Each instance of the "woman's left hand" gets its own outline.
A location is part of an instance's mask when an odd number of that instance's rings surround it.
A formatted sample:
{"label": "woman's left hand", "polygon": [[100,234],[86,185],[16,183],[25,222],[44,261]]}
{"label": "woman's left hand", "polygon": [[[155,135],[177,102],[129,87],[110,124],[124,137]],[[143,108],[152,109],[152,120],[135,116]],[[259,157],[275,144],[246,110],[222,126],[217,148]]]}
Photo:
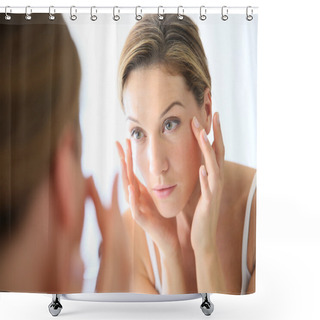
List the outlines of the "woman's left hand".
{"label": "woman's left hand", "polygon": [[96,292],[126,292],[130,290],[131,272],[131,258],[129,248],[129,243],[126,235],[124,223],[123,223],[118,204],[118,175],[116,175],[113,181],[112,195],[112,199],[110,207],[104,206],[100,197],[92,176],[87,179],[87,195],[92,199],[95,209],[98,223],[102,238],[102,242],[99,249],[100,262],[100,266],[96,284]]}
{"label": "woman's left hand", "polygon": [[212,145],[210,143],[205,130],[201,125],[198,120],[194,117],[192,121],[192,130],[198,142],[204,157],[205,165],[201,165],[199,169],[199,175],[201,190],[201,195],[195,210],[191,231],[191,243],[195,253],[208,254],[214,249],[216,240],[217,225],[219,216],[220,206],[224,182],[224,161],[225,151],[219,118],[219,114],[215,112],[213,119],[213,125],[214,141]]}

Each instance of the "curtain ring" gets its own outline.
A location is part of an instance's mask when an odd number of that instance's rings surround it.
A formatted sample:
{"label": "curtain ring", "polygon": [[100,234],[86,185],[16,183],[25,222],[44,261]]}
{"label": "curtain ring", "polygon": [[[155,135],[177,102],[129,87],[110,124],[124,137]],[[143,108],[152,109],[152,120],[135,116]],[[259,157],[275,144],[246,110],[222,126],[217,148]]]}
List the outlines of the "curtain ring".
{"label": "curtain ring", "polygon": [[[184,10],[183,6],[179,6],[178,8],[177,17],[179,20],[183,20]],[[180,10],[182,10],[182,13],[180,13]]]}
{"label": "curtain ring", "polygon": [[[96,14],[93,14],[93,9],[97,7],[94,6],[92,8],[91,6],[90,14],[90,18],[92,21],[96,21],[98,17],[97,16]],[[95,13],[97,13],[97,9],[95,9]]]}
{"label": "curtain ring", "polygon": [[[74,13],[77,13],[77,10],[75,6],[71,6],[70,9],[70,18],[73,22],[74,21],[77,19],[77,15]],[[73,10],[74,8],[74,12],[73,14]]]}
{"label": "curtain ring", "polygon": [[[253,10],[251,6],[248,6],[246,9],[246,17],[247,21],[252,21],[253,19]],[[251,8],[251,14],[249,14],[249,8]]]}
{"label": "curtain ring", "polygon": [[223,21],[227,21],[228,19],[228,10],[227,6],[223,6],[221,10],[221,18]]}
{"label": "curtain ring", "polygon": [[[10,8],[10,6],[6,6],[5,9],[5,20],[9,20],[7,21],[11,20],[12,17],[8,14],[8,8]],[[9,10],[10,12],[11,14],[11,9]]]}
{"label": "curtain ring", "polygon": [[[113,7],[113,19],[114,21],[118,21],[120,18],[119,14],[120,10],[119,11],[118,6],[117,6]],[[118,14],[115,14],[116,7],[118,9]]]}
{"label": "curtain ring", "polygon": [[[31,18],[32,10],[30,6],[27,6],[25,9],[25,20],[29,20],[27,21],[31,20]],[[28,13],[28,8],[30,8],[30,13]]]}
{"label": "curtain ring", "polygon": [[205,6],[201,6],[200,9],[200,20],[202,20],[202,21],[206,20],[207,16],[206,17],[207,10]]}
{"label": "curtain ring", "polygon": [[[141,6],[137,6],[135,9],[135,18],[138,22],[139,21],[142,19],[142,9]],[[140,11],[141,14],[138,15],[138,9],[139,7]]]}
{"label": "curtain ring", "polygon": [[[162,21],[163,19],[164,21],[164,11],[163,6],[159,6],[158,9],[158,19]],[[160,14],[160,8],[162,8],[162,14]]]}
{"label": "curtain ring", "polygon": [[[49,9],[49,20],[53,21],[54,19],[55,21],[55,16],[54,15],[55,11],[54,6],[50,6]],[[53,9],[53,14],[52,12]]]}

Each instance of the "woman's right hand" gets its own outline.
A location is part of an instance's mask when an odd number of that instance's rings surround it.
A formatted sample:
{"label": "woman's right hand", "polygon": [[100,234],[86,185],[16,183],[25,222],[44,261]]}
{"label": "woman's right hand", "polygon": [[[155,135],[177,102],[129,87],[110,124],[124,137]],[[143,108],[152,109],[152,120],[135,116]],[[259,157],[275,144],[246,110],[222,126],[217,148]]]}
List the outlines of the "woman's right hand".
{"label": "woman's right hand", "polygon": [[132,215],[135,221],[148,233],[159,248],[161,254],[169,258],[177,254],[180,249],[179,239],[177,233],[176,218],[166,218],[162,217],[155,205],[147,189],[139,180],[134,173],[133,168],[132,152],[131,143],[129,139],[126,140],[127,147],[126,154],[124,151],[120,143],[116,142],[117,147],[121,163],[122,179],[126,199],[130,207]]}

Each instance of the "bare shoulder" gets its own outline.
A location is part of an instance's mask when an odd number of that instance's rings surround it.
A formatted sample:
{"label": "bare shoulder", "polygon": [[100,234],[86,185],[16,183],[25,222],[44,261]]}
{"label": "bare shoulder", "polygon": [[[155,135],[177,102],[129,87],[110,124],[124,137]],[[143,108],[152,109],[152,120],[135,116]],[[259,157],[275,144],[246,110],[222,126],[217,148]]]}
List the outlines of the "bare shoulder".
{"label": "bare shoulder", "polygon": [[[226,192],[230,192],[234,196],[230,196],[232,199],[234,204],[233,209],[236,214],[233,219],[237,220],[240,227],[236,232],[236,235],[238,232],[238,238],[239,244],[242,243],[243,227],[247,203],[249,199],[249,193],[256,173],[256,169],[236,163],[228,162],[226,164]],[[255,275],[256,253],[256,191],[255,191],[252,198],[250,212],[249,229],[247,253],[247,266],[251,275]],[[252,277],[250,287],[247,292],[255,292],[255,277]]]}
{"label": "bare shoulder", "polygon": [[[221,202],[219,224],[217,235],[217,241],[220,253],[221,260],[231,289],[236,292],[240,292],[242,278],[241,271],[243,231],[247,202],[250,189],[252,184],[256,169],[232,162],[225,161],[224,172],[224,184]],[[250,250],[248,250],[248,262],[250,259],[249,272],[253,270],[255,263],[255,238],[254,219],[249,219],[252,220],[250,231],[251,231],[249,236]],[[256,216],[252,214],[251,218]]]}
{"label": "bare shoulder", "polygon": [[[222,197],[221,202],[221,212],[223,217],[223,221],[228,225],[234,224],[239,227],[239,237],[242,232],[242,227],[244,219],[245,212],[249,194],[256,171],[256,169],[246,166],[232,162],[226,161],[224,168],[224,184]],[[253,200],[255,201],[255,196]]]}
{"label": "bare shoulder", "polygon": [[224,171],[225,179],[225,183],[224,187],[225,191],[228,195],[228,202],[233,203],[246,200],[248,196],[253,180],[254,176],[256,172],[256,169],[236,163],[226,161],[225,164]]}

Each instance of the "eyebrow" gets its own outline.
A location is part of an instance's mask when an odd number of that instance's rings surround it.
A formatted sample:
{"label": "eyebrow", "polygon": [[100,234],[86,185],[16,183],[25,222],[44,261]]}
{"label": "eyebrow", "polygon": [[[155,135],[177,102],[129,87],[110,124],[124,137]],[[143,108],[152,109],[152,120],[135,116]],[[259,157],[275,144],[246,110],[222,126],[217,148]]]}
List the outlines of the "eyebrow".
{"label": "eyebrow", "polygon": [[[181,107],[185,108],[185,107],[182,103],[178,101],[175,101],[173,102],[161,113],[160,118],[164,117],[164,115],[170,111],[175,105],[181,106]],[[140,124],[139,121],[129,116],[128,116],[126,120],[130,120],[139,124]]]}

